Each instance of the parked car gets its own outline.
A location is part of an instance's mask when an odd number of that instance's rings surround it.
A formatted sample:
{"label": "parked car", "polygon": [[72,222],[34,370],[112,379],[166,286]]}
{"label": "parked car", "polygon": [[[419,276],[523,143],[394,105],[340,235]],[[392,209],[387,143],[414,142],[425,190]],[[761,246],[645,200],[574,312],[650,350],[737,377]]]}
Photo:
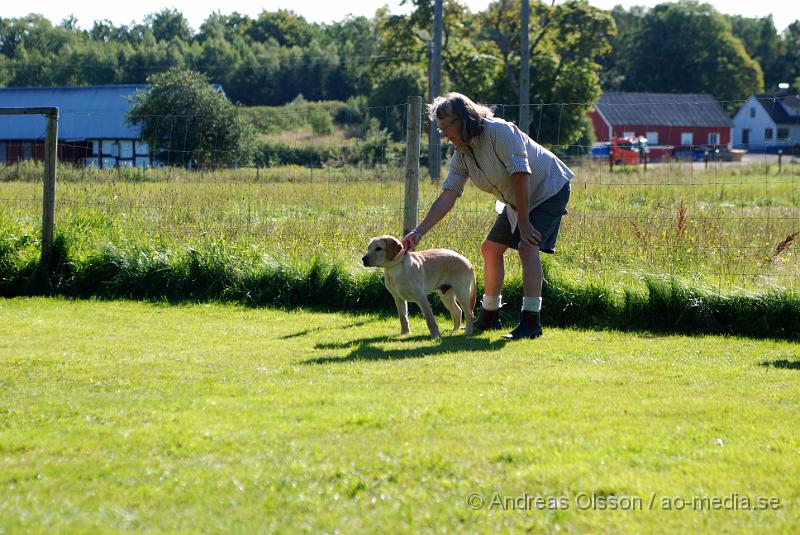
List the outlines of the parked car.
{"label": "parked car", "polygon": [[647,154],[649,154],[649,147],[647,143],[647,139],[643,137],[637,138],[616,138],[611,142],[595,143],[591,149],[591,157],[607,159],[611,156],[615,165],[636,165],[644,161]]}
{"label": "parked car", "polygon": [[728,148],[715,145],[698,145],[696,146],[677,146],[673,148],[672,154],[673,158],[680,159],[687,159],[698,162],[711,161],[733,161],[734,155]]}

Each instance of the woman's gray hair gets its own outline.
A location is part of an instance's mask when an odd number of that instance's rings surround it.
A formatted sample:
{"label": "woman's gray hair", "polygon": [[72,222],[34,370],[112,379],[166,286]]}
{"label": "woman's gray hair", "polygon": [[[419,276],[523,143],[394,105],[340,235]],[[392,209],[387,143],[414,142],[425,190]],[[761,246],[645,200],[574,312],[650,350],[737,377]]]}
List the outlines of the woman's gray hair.
{"label": "woman's gray hair", "polygon": [[456,92],[451,92],[446,95],[437,97],[428,106],[428,112],[429,120],[433,122],[438,119],[453,118],[458,118],[462,120],[462,137],[467,141],[481,134],[483,127],[483,119],[494,116],[492,109],[484,105],[476,103],[466,96]]}

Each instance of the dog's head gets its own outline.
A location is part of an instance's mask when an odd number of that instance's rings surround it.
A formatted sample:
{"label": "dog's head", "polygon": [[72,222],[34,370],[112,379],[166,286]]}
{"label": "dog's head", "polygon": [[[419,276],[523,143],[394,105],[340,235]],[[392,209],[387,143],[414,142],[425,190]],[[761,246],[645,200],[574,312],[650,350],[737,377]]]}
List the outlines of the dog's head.
{"label": "dog's head", "polygon": [[380,267],[395,259],[402,250],[402,245],[400,241],[392,236],[383,236],[375,237],[370,240],[366,254],[362,258],[364,266],[371,267]]}

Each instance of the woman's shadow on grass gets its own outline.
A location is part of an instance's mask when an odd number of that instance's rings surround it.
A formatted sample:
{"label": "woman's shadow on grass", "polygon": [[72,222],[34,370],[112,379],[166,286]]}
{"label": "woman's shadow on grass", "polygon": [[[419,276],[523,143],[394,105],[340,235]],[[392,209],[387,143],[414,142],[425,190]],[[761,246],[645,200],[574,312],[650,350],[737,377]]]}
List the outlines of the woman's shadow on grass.
{"label": "woman's shadow on grass", "polygon": [[[457,335],[447,336],[437,342],[432,340],[427,336],[419,335],[400,338],[387,336],[372,337],[345,343],[323,343],[315,345],[316,349],[327,350],[352,348],[349,354],[342,356],[322,357],[306,360],[302,364],[318,364],[347,363],[357,361],[395,360],[411,358],[422,358],[444,353],[449,353],[463,351],[495,351],[500,349],[508,342],[504,339],[491,340],[486,338]],[[406,342],[429,342],[434,345],[420,346],[416,344],[412,347],[387,349],[380,344],[397,341]]]}

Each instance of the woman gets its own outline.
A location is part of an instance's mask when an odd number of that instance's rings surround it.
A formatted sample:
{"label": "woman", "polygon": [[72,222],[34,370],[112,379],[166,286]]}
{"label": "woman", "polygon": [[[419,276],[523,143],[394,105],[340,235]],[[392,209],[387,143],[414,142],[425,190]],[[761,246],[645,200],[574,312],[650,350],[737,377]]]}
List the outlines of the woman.
{"label": "woman", "polygon": [[503,329],[500,321],[501,293],[504,276],[504,252],[510,247],[518,250],[523,270],[523,299],[520,324],[504,337],[513,340],[539,337],[542,333],[540,317],[543,276],[540,252],[553,253],[562,217],[565,213],[570,193],[570,180],[575,174],[553,153],[536,143],[512,123],[493,117],[492,110],[458,93],[450,93],[443,97],[437,97],[428,107],[429,119],[437,122],[439,133],[457,148],[449,161],[449,170],[441,193],[432,205],[423,221],[402,239],[403,246],[412,251],[417,247],[424,235],[448,213],[462,194],[468,177],[476,187],[495,196],[503,206],[481,247],[484,263],[484,292],[479,316],[474,324],[477,329]]}

